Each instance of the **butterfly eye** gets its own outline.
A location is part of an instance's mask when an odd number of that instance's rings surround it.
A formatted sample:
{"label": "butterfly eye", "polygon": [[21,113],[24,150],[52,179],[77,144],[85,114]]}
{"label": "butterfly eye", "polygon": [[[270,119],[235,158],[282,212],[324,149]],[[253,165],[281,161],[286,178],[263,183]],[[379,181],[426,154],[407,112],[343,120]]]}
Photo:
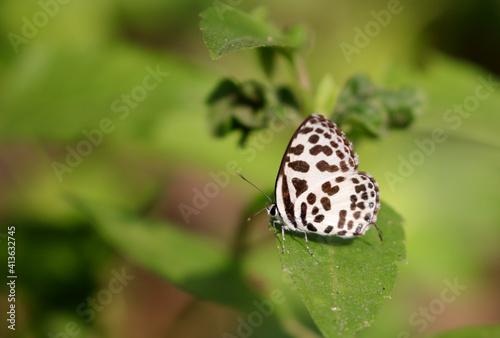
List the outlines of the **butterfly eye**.
{"label": "butterfly eye", "polygon": [[275,204],[274,204],[270,206],[269,213],[270,216],[276,216],[277,214],[277,208]]}

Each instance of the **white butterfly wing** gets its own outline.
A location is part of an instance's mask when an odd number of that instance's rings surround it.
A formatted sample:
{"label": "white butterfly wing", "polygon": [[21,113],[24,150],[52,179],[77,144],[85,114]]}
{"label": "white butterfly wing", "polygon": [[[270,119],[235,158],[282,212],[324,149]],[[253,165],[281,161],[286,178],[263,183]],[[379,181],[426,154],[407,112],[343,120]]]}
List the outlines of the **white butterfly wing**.
{"label": "white butterfly wing", "polygon": [[378,186],[375,180],[367,173],[349,172],[328,179],[314,186],[297,200],[294,207],[299,217],[298,223],[300,230],[326,235],[335,235],[348,238],[362,235],[368,230],[370,225],[376,222],[379,205],[379,197]]}
{"label": "white butterfly wing", "polygon": [[[354,234],[361,234],[368,229],[367,225],[375,221],[379,206],[378,199],[378,187],[372,177],[357,172],[358,158],[354,151],[351,143],[334,123],[319,114],[312,114],[301,124],[292,137],[286,150],[279,170],[275,188],[277,208],[287,228],[292,230],[316,232],[323,235],[334,234],[339,236],[350,237]],[[364,192],[357,194],[353,178],[370,181],[373,188],[369,188],[367,183],[365,188],[370,200],[364,200],[365,208],[359,215],[354,213],[361,210],[351,210],[352,206],[350,198],[354,193],[356,197]],[[325,206],[321,205],[321,199],[326,202],[325,197],[330,200],[331,210],[326,210]],[[350,230],[348,225],[338,228],[341,223],[352,224]],[[311,203],[312,197],[311,192],[316,196],[315,202]],[[334,181],[340,177],[346,178],[342,182]],[[370,222],[366,223],[364,218],[370,215]],[[343,210],[347,211],[344,217],[339,213]],[[321,221],[320,213],[325,218]],[[373,207],[365,207],[373,204]],[[338,189],[336,193],[331,193]]]}

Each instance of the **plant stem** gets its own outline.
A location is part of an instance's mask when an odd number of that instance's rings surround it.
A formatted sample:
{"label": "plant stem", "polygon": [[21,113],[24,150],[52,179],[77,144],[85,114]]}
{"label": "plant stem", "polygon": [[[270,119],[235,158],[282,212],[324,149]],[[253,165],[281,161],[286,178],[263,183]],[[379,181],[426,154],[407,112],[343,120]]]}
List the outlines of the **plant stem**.
{"label": "plant stem", "polygon": [[311,83],[307,66],[304,60],[298,55],[293,55],[290,59],[294,68],[295,73],[298,81],[300,95],[302,100],[302,106],[304,115],[308,115],[313,112],[313,103],[312,94]]}
{"label": "plant stem", "polygon": [[236,232],[234,241],[232,249],[233,255],[233,260],[236,262],[240,262],[241,257],[243,256],[246,250],[246,247],[245,243],[247,238],[249,227],[249,223],[245,220],[241,221],[237,228],[237,232]]}

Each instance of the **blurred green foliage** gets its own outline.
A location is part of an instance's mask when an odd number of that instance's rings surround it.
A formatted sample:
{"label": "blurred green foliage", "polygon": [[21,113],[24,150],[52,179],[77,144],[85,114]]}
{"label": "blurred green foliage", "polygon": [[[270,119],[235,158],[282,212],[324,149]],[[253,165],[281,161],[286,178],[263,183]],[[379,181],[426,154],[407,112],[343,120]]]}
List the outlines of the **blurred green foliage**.
{"label": "blurred green foliage", "polygon": [[208,119],[215,136],[219,137],[223,137],[234,131],[241,131],[240,146],[244,146],[248,137],[253,130],[260,130],[269,126],[270,121],[274,119],[281,118],[290,111],[298,111],[299,107],[294,95],[290,88],[283,86],[270,90],[262,84],[252,80],[240,83],[230,79],[222,79],[206,101],[209,109]]}
{"label": "blurred green foliage", "polygon": [[373,84],[367,76],[363,74],[357,74],[348,79],[340,93],[334,110],[333,117],[346,132],[348,136],[357,139],[364,135],[368,135],[374,137],[381,137],[386,135],[389,128],[408,128],[415,119],[415,116],[421,112],[422,99],[415,88],[407,86],[398,90],[394,90],[379,88]]}
{"label": "blurred green foliage", "polygon": [[[227,332],[235,335],[240,317],[247,320],[249,315],[187,295],[155,270],[128,254],[149,246],[148,238],[129,234],[136,248],[112,241],[103,231],[103,225],[76,207],[66,196],[75,196],[96,207],[126,215],[123,227],[133,220],[139,230],[160,222],[227,252],[234,245],[235,231],[248,215],[241,211],[255,193],[226,169],[231,161],[266,192],[272,189],[282,153],[296,125],[291,122],[267,139],[266,129],[253,131],[248,139],[254,150],[252,157],[235,146],[242,136],[230,132],[225,139],[215,139],[207,122],[205,100],[223,76],[240,84],[252,80],[269,81],[265,88],[277,88],[291,81],[288,61],[282,54],[262,56],[257,61],[266,65],[260,72],[253,50],[227,55],[213,63],[200,36],[198,14],[213,4],[194,0],[181,2],[149,0],[141,2],[127,0],[70,2],[58,5],[58,12],[16,48],[9,39],[9,32],[22,36],[26,20],[34,24],[33,16],[43,10],[38,1],[1,1],[0,7],[0,211],[2,236],[8,226],[16,225],[17,319],[16,336],[32,337],[65,332],[69,322],[75,322],[82,336],[116,337],[197,336],[220,336]],[[363,2],[293,3],[281,1],[266,2],[270,20],[290,39],[307,51],[302,60],[309,68],[310,90],[306,95],[298,88],[288,88],[299,106],[315,107],[310,95],[329,73],[332,79],[327,86],[337,91],[355,73],[365,73],[376,86],[393,89],[402,99],[388,102],[387,109],[403,114],[414,107],[414,93],[398,89],[410,84],[426,93],[426,104],[409,129],[391,132],[374,142],[365,139],[357,144],[362,166],[378,179],[383,199],[404,215],[409,265],[401,267],[393,294],[369,329],[357,333],[361,337],[433,334],[453,327],[498,323],[498,241],[500,237],[498,201],[500,156],[498,72],[497,68],[498,12],[493,2],[402,2],[403,9],[348,63],[339,47],[340,42],[354,43],[357,28],[363,30],[377,12],[387,9],[387,1]],[[269,300],[273,290],[282,290],[285,301],[274,306],[276,321],[285,325],[268,329],[290,336],[314,337],[320,334],[289,279],[282,273],[273,236],[267,229],[265,216],[247,225],[239,270],[258,296]],[[106,290],[114,269],[120,270],[125,264],[138,277],[90,320],[77,313],[77,307]],[[444,280],[456,279],[468,289],[423,325],[410,321],[442,294]],[[186,222],[178,208],[181,203],[194,207],[195,190],[203,192],[209,183],[217,182],[211,172],[224,179],[218,194]],[[109,119],[115,128],[92,146],[90,153],[68,162],[69,149],[82,150],[90,132],[100,130],[102,119]],[[428,140],[439,127],[448,137],[420,160],[416,141]],[[141,97],[148,66],[169,74],[157,87]],[[478,106],[462,114],[456,109],[473,103],[481,78],[491,85],[492,91],[479,90]],[[0,236],[0,262],[7,262],[7,238]],[[70,167],[60,181],[53,168],[54,161]],[[6,282],[0,285],[1,311],[8,307]],[[302,28],[286,29],[301,21],[315,37],[307,41]],[[150,257],[172,266],[180,263],[170,254],[161,257]],[[224,2],[245,12],[257,4]],[[385,178],[388,171],[403,179],[394,185]],[[130,110],[124,119],[125,110],[113,111],[115,101]],[[121,223],[117,221],[111,231],[119,237]],[[402,159],[412,163],[413,171],[402,167]],[[331,100],[317,100],[320,106],[331,107]],[[12,332],[2,325],[0,335],[9,336]]]}

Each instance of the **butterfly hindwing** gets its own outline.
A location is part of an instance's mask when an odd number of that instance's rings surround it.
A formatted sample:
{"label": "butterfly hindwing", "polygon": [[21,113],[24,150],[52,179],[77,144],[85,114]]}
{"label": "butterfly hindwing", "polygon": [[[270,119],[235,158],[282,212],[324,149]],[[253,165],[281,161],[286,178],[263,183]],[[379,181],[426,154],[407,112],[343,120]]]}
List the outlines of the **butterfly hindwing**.
{"label": "butterfly hindwing", "polygon": [[295,209],[300,218],[299,222],[305,231],[317,233],[324,235],[335,235],[348,238],[364,234],[370,224],[375,222],[378,209],[378,186],[368,173],[347,172],[346,173],[326,180],[315,185],[304,195],[298,198],[295,204]]}

